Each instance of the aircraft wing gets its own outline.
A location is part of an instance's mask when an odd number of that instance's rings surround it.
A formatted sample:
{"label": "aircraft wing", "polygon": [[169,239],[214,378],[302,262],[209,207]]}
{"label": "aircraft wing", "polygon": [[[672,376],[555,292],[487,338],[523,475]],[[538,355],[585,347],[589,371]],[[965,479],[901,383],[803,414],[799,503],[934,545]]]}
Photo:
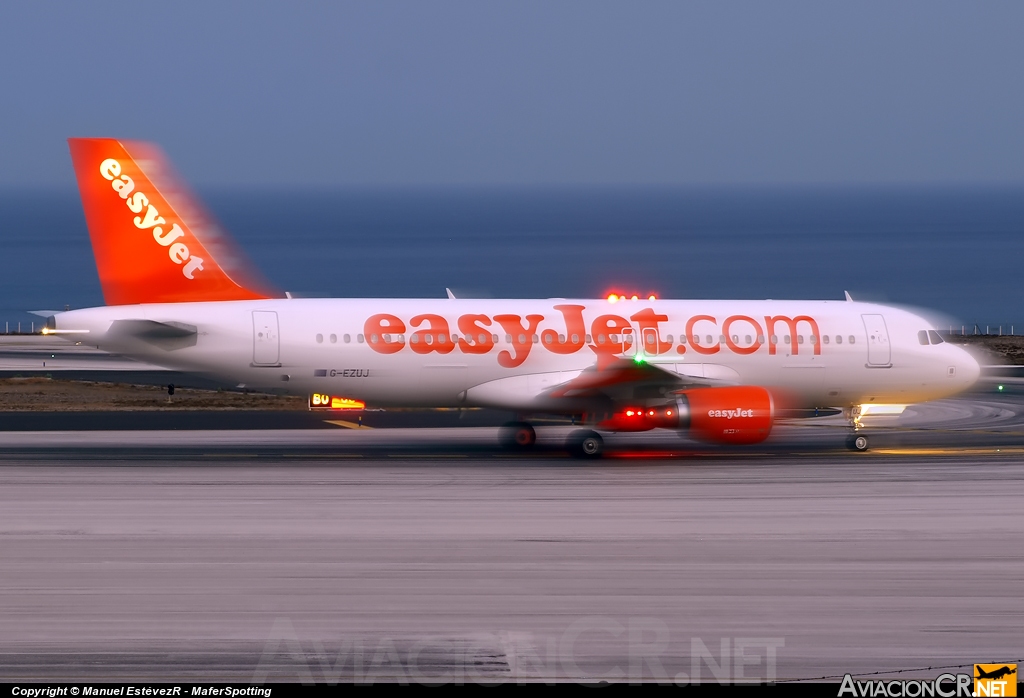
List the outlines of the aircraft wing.
{"label": "aircraft wing", "polygon": [[666,400],[685,389],[739,383],[739,376],[734,372],[709,370],[701,364],[688,365],[681,373],[676,364],[660,365],[623,358],[611,358],[582,370],[552,372],[514,376],[485,383],[466,390],[465,399],[474,404],[514,410],[532,410],[564,413],[594,411],[637,400]]}
{"label": "aircraft wing", "polygon": [[619,358],[603,365],[599,364],[582,371],[575,377],[547,392],[549,398],[585,398],[604,397],[614,401],[634,399],[641,397],[652,397],[663,396],[685,388],[703,384],[703,378],[699,381],[691,376],[683,376],[654,364]]}

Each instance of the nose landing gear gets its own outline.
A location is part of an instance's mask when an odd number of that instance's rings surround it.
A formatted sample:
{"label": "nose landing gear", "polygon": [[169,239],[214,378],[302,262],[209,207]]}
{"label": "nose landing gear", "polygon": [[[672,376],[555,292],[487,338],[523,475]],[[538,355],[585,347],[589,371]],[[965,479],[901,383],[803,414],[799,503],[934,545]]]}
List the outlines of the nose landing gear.
{"label": "nose landing gear", "polygon": [[846,447],[851,450],[861,452],[867,451],[869,447],[869,440],[867,436],[860,432],[861,426],[860,422],[861,416],[861,410],[860,405],[856,405],[843,411],[849,422],[852,432],[846,439]]}
{"label": "nose landing gear", "polygon": [[866,435],[854,433],[847,438],[846,443],[847,448],[851,450],[863,452],[868,450],[869,446],[869,441]]}

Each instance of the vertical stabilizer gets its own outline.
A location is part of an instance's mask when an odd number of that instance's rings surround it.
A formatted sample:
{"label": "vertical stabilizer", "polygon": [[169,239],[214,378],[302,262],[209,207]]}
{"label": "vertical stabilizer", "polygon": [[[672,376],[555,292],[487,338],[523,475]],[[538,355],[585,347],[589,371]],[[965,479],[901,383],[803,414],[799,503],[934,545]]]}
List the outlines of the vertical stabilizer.
{"label": "vertical stabilizer", "polygon": [[115,139],[71,139],[69,144],[105,301],[109,305],[205,301],[250,300],[279,295],[259,283],[239,252],[187,190],[179,182],[159,148],[147,143],[121,142]]}

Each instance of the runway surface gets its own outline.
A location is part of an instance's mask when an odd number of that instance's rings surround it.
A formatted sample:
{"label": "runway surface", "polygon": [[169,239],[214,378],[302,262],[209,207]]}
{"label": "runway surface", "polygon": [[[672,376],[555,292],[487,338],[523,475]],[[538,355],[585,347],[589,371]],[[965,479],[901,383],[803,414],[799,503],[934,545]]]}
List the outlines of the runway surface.
{"label": "runway surface", "polygon": [[[5,453],[119,457],[134,453],[149,457],[220,455],[329,458],[339,455],[366,457],[419,454],[457,458],[470,456],[508,458],[498,447],[498,427],[514,415],[486,410],[352,412],[199,411],[85,412],[57,413],[36,412],[0,413],[0,443]],[[872,449],[890,451],[908,448],[1013,448],[1024,445],[1024,392],[996,394],[986,390],[965,397],[911,406],[899,417],[866,417],[863,432],[871,438]],[[762,444],[731,448],[704,444],[667,430],[605,435],[610,457],[719,457],[725,455],[819,456],[842,447],[849,430],[842,415],[777,420],[769,439]],[[537,451],[520,457],[565,457],[565,440],[577,428],[562,420],[537,420]]]}
{"label": "runway surface", "polygon": [[[553,445],[525,458],[494,450],[487,428],[406,436],[402,430],[300,429],[293,434],[337,439],[304,448],[261,430],[75,432],[61,443],[3,451],[0,471],[0,680],[36,678],[286,680],[530,681],[559,677],[692,681],[746,678],[788,680],[876,672],[935,678],[935,668],[1024,657],[1021,538],[1024,455],[1019,399],[977,397],[924,407],[886,435],[896,443],[864,454],[846,453],[834,440],[838,426],[783,427],[769,445],[744,452],[696,447],[671,434],[642,449],[634,436],[625,437],[615,458],[583,466],[558,450],[558,426],[545,431]],[[186,450],[128,440],[135,437],[229,436],[233,445]],[[25,438],[25,432],[4,432],[2,439]]]}

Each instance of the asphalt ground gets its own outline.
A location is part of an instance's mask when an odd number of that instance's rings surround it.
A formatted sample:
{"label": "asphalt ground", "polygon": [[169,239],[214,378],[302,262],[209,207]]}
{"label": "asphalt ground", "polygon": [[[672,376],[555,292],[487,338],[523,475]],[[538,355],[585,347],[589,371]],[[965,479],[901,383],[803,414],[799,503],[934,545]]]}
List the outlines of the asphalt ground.
{"label": "asphalt ground", "polygon": [[928,678],[978,662],[1012,661],[1024,656],[1020,501],[1024,491],[1024,404],[1018,396],[976,395],[912,408],[895,425],[875,426],[872,451],[852,454],[842,447],[843,426],[833,417],[781,425],[767,443],[743,450],[706,447],[665,432],[609,437],[610,457],[594,464],[572,460],[559,445],[569,427],[540,427],[540,448],[528,455],[511,455],[494,448],[494,427],[358,429],[332,424],[323,428],[3,432],[0,459],[0,679],[301,681],[374,680],[515,682],[568,678],[647,679],[685,683],[723,679],[838,680],[845,673]]}
{"label": "asphalt ground", "polygon": [[[584,469],[560,460],[392,459],[322,462],[74,461],[7,461],[0,469],[0,679],[50,679],[329,680],[333,678],[492,681],[582,678],[702,680],[749,678],[791,680],[1001,661],[1020,657],[1024,562],[1020,554],[1024,457],[971,453],[959,456],[865,455],[796,459],[768,457],[685,462],[631,459]],[[920,670],[905,675],[935,678],[936,671]]]}
{"label": "asphalt ground", "polygon": [[443,410],[421,410],[405,412],[369,412],[351,413],[343,411],[327,413],[295,410],[215,410],[189,409],[180,411],[160,410],[57,412],[28,411],[22,412],[0,412],[0,432],[45,431],[195,430],[204,431],[245,430],[260,431],[268,429],[339,429],[337,422],[360,423],[377,428],[434,428],[476,426],[497,426],[512,418],[511,414],[480,410],[453,411]]}

